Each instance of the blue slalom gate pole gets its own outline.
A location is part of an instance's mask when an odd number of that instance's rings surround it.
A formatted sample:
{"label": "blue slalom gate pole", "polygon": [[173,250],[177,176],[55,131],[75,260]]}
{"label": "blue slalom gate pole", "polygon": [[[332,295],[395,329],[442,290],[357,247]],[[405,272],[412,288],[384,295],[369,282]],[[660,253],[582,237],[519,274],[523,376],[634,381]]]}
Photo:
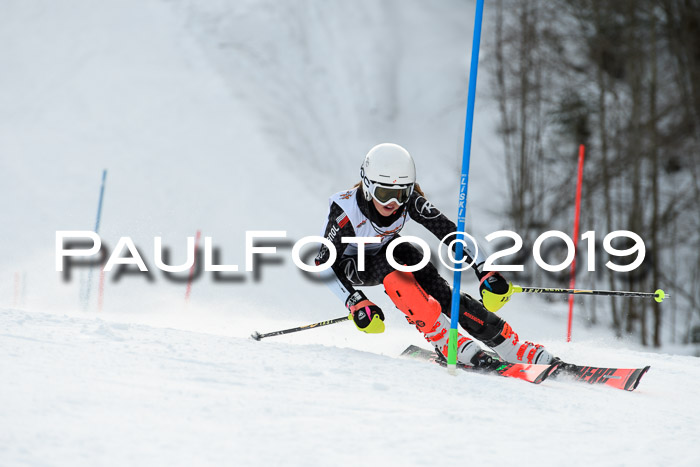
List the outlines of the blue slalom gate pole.
{"label": "blue slalom gate pole", "polygon": [[100,224],[102,207],[105,187],[107,172],[106,168],[103,171],[100,191],[97,214],[96,219],[95,230],[94,228],[95,233],[98,233]]}
{"label": "blue slalom gate pole", "polygon": [[[474,111],[480,41],[484,0],[477,0],[474,27],[468,93],[468,98],[464,139],[458,210],[457,237],[459,238],[461,233],[465,233],[465,224],[468,182],[472,136]],[[453,291],[451,307],[451,324],[448,351],[448,370],[454,371],[456,367],[457,355],[459,306],[460,302],[461,262],[463,258],[463,242],[456,242],[455,267],[453,282]]]}
{"label": "blue slalom gate pole", "polygon": [[[107,171],[108,170],[104,169],[102,175],[101,185],[98,206],[95,227],[93,232],[98,233],[101,219],[102,206],[103,202]],[[84,299],[83,304],[83,308],[87,309],[89,303],[91,291],[92,274],[93,270],[91,266],[88,273],[88,277]]]}

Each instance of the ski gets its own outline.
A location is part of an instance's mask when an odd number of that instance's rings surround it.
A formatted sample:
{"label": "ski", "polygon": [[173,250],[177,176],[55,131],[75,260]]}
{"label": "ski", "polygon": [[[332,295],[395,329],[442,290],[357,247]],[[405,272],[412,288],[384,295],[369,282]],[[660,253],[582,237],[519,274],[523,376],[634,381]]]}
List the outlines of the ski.
{"label": "ski", "polygon": [[[558,368],[559,363],[543,365],[541,364],[524,364],[503,362],[493,358],[487,357],[482,364],[475,366],[469,366],[457,363],[457,367],[462,370],[482,373],[493,374],[524,380],[538,385],[554,372]],[[411,345],[402,352],[401,356],[404,357],[434,362],[442,366],[447,366],[447,362],[442,356],[430,351],[414,345]]]}
{"label": "ski", "polygon": [[[614,388],[628,391],[632,391],[636,389],[641,379],[649,370],[650,366],[639,368],[612,368],[576,365],[559,361],[550,365],[542,365],[501,362],[495,355],[484,365],[475,366],[457,365],[461,370],[488,373],[494,373],[502,376],[520,379],[536,384],[540,383],[551,376],[555,380],[562,381],[568,379],[585,383],[603,385]],[[442,366],[447,366],[446,360],[439,354],[411,344],[404,352],[400,356],[434,362]]]}
{"label": "ski", "polygon": [[561,362],[560,366],[556,370],[552,376],[557,379],[563,377],[591,384],[600,384],[619,389],[630,391],[636,389],[641,379],[651,367],[649,366],[641,368],[613,368],[586,366],[565,363]]}

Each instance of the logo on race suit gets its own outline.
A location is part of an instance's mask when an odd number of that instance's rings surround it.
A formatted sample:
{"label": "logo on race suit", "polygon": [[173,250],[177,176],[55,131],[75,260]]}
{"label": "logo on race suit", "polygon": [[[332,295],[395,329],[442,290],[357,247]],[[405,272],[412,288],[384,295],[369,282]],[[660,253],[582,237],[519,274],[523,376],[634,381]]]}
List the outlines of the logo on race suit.
{"label": "logo on race suit", "polygon": [[356,228],[359,228],[364,225],[367,221],[367,219],[364,220],[357,225]]}
{"label": "logo on race suit", "polygon": [[331,228],[331,230],[327,236],[328,237],[326,237],[329,241],[334,242],[336,234],[341,230],[334,225]]}
{"label": "logo on race suit", "polygon": [[324,258],[326,254],[327,248],[325,245],[322,245],[314,261],[317,266],[321,264],[323,259]]}
{"label": "logo on race suit", "polygon": [[341,228],[345,226],[349,220],[348,216],[343,212],[340,216],[337,217],[336,221],[339,226]]}
{"label": "logo on race suit", "polygon": [[347,279],[354,285],[362,285],[365,283],[360,279],[354,259],[355,258],[350,257],[346,257],[341,261],[343,270]]}
{"label": "logo on race suit", "polygon": [[[328,249],[323,243],[315,259],[315,264],[318,265],[323,261],[323,259],[327,257]],[[330,231],[326,237],[329,241],[334,242],[336,235],[340,230],[339,228],[332,224]]]}
{"label": "logo on race suit", "polygon": [[343,199],[349,199],[352,195],[352,190],[350,191],[348,191],[340,195],[340,198]]}
{"label": "logo on race suit", "polygon": [[420,216],[426,219],[432,219],[437,217],[441,214],[439,210],[433,205],[423,197],[417,197],[415,203],[415,207],[417,211]]}

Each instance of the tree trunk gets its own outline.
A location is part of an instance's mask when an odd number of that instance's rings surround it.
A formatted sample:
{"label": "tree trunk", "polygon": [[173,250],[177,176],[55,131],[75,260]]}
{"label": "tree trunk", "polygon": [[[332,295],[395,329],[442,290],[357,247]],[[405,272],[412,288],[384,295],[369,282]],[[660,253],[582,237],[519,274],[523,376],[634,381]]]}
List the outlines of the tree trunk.
{"label": "tree trunk", "polygon": [[[652,279],[654,287],[658,287],[659,281],[660,257],[659,253],[660,247],[658,243],[658,231],[660,227],[659,218],[659,164],[657,98],[658,73],[657,50],[656,13],[652,7],[650,14],[651,18],[651,60],[650,103],[650,147],[652,190],[652,211],[651,228],[652,260]],[[654,302],[653,309],[654,322],[653,335],[653,345],[657,348],[661,346],[661,304]]]}
{"label": "tree trunk", "polygon": [[[596,74],[598,89],[599,129],[600,135],[603,187],[605,222],[607,231],[611,231],[612,227],[612,214],[613,204],[611,194],[608,154],[608,135],[606,117],[607,117],[606,98],[606,88],[602,65],[602,45],[599,44],[597,49],[598,55],[598,63],[596,69]],[[617,310],[615,296],[610,296],[611,307],[613,326],[617,336],[621,338],[622,330],[622,325]],[[615,290],[615,282],[613,274],[608,272],[610,290]],[[600,10],[596,9],[595,17],[598,28],[602,28]],[[598,37],[598,41],[603,40]]]}

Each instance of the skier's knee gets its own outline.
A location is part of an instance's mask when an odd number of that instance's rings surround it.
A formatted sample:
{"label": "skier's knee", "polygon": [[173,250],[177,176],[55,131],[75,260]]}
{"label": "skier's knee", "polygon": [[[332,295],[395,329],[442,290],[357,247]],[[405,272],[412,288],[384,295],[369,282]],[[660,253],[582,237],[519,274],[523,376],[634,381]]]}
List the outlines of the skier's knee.
{"label": "skier's knee", "polygon": [[459,322],[462,327],[469,332],[472,336],[490,346],[494,346],[500,344],[505,339],[504,335],[510,328],[508,324],[494,313],[488,311],[477,301],[468,295],[462,294],[460,301],[460,309]]}
{"label": "skier's knee", "polygon": [[386,291],[389,296],[398,309],[405,313],[408,319],[420,329],[429,329],[434,325],[442,311],[440,304],[419,285],[412,273],[400,271],[394,271],[386,276],[383,282]]}

